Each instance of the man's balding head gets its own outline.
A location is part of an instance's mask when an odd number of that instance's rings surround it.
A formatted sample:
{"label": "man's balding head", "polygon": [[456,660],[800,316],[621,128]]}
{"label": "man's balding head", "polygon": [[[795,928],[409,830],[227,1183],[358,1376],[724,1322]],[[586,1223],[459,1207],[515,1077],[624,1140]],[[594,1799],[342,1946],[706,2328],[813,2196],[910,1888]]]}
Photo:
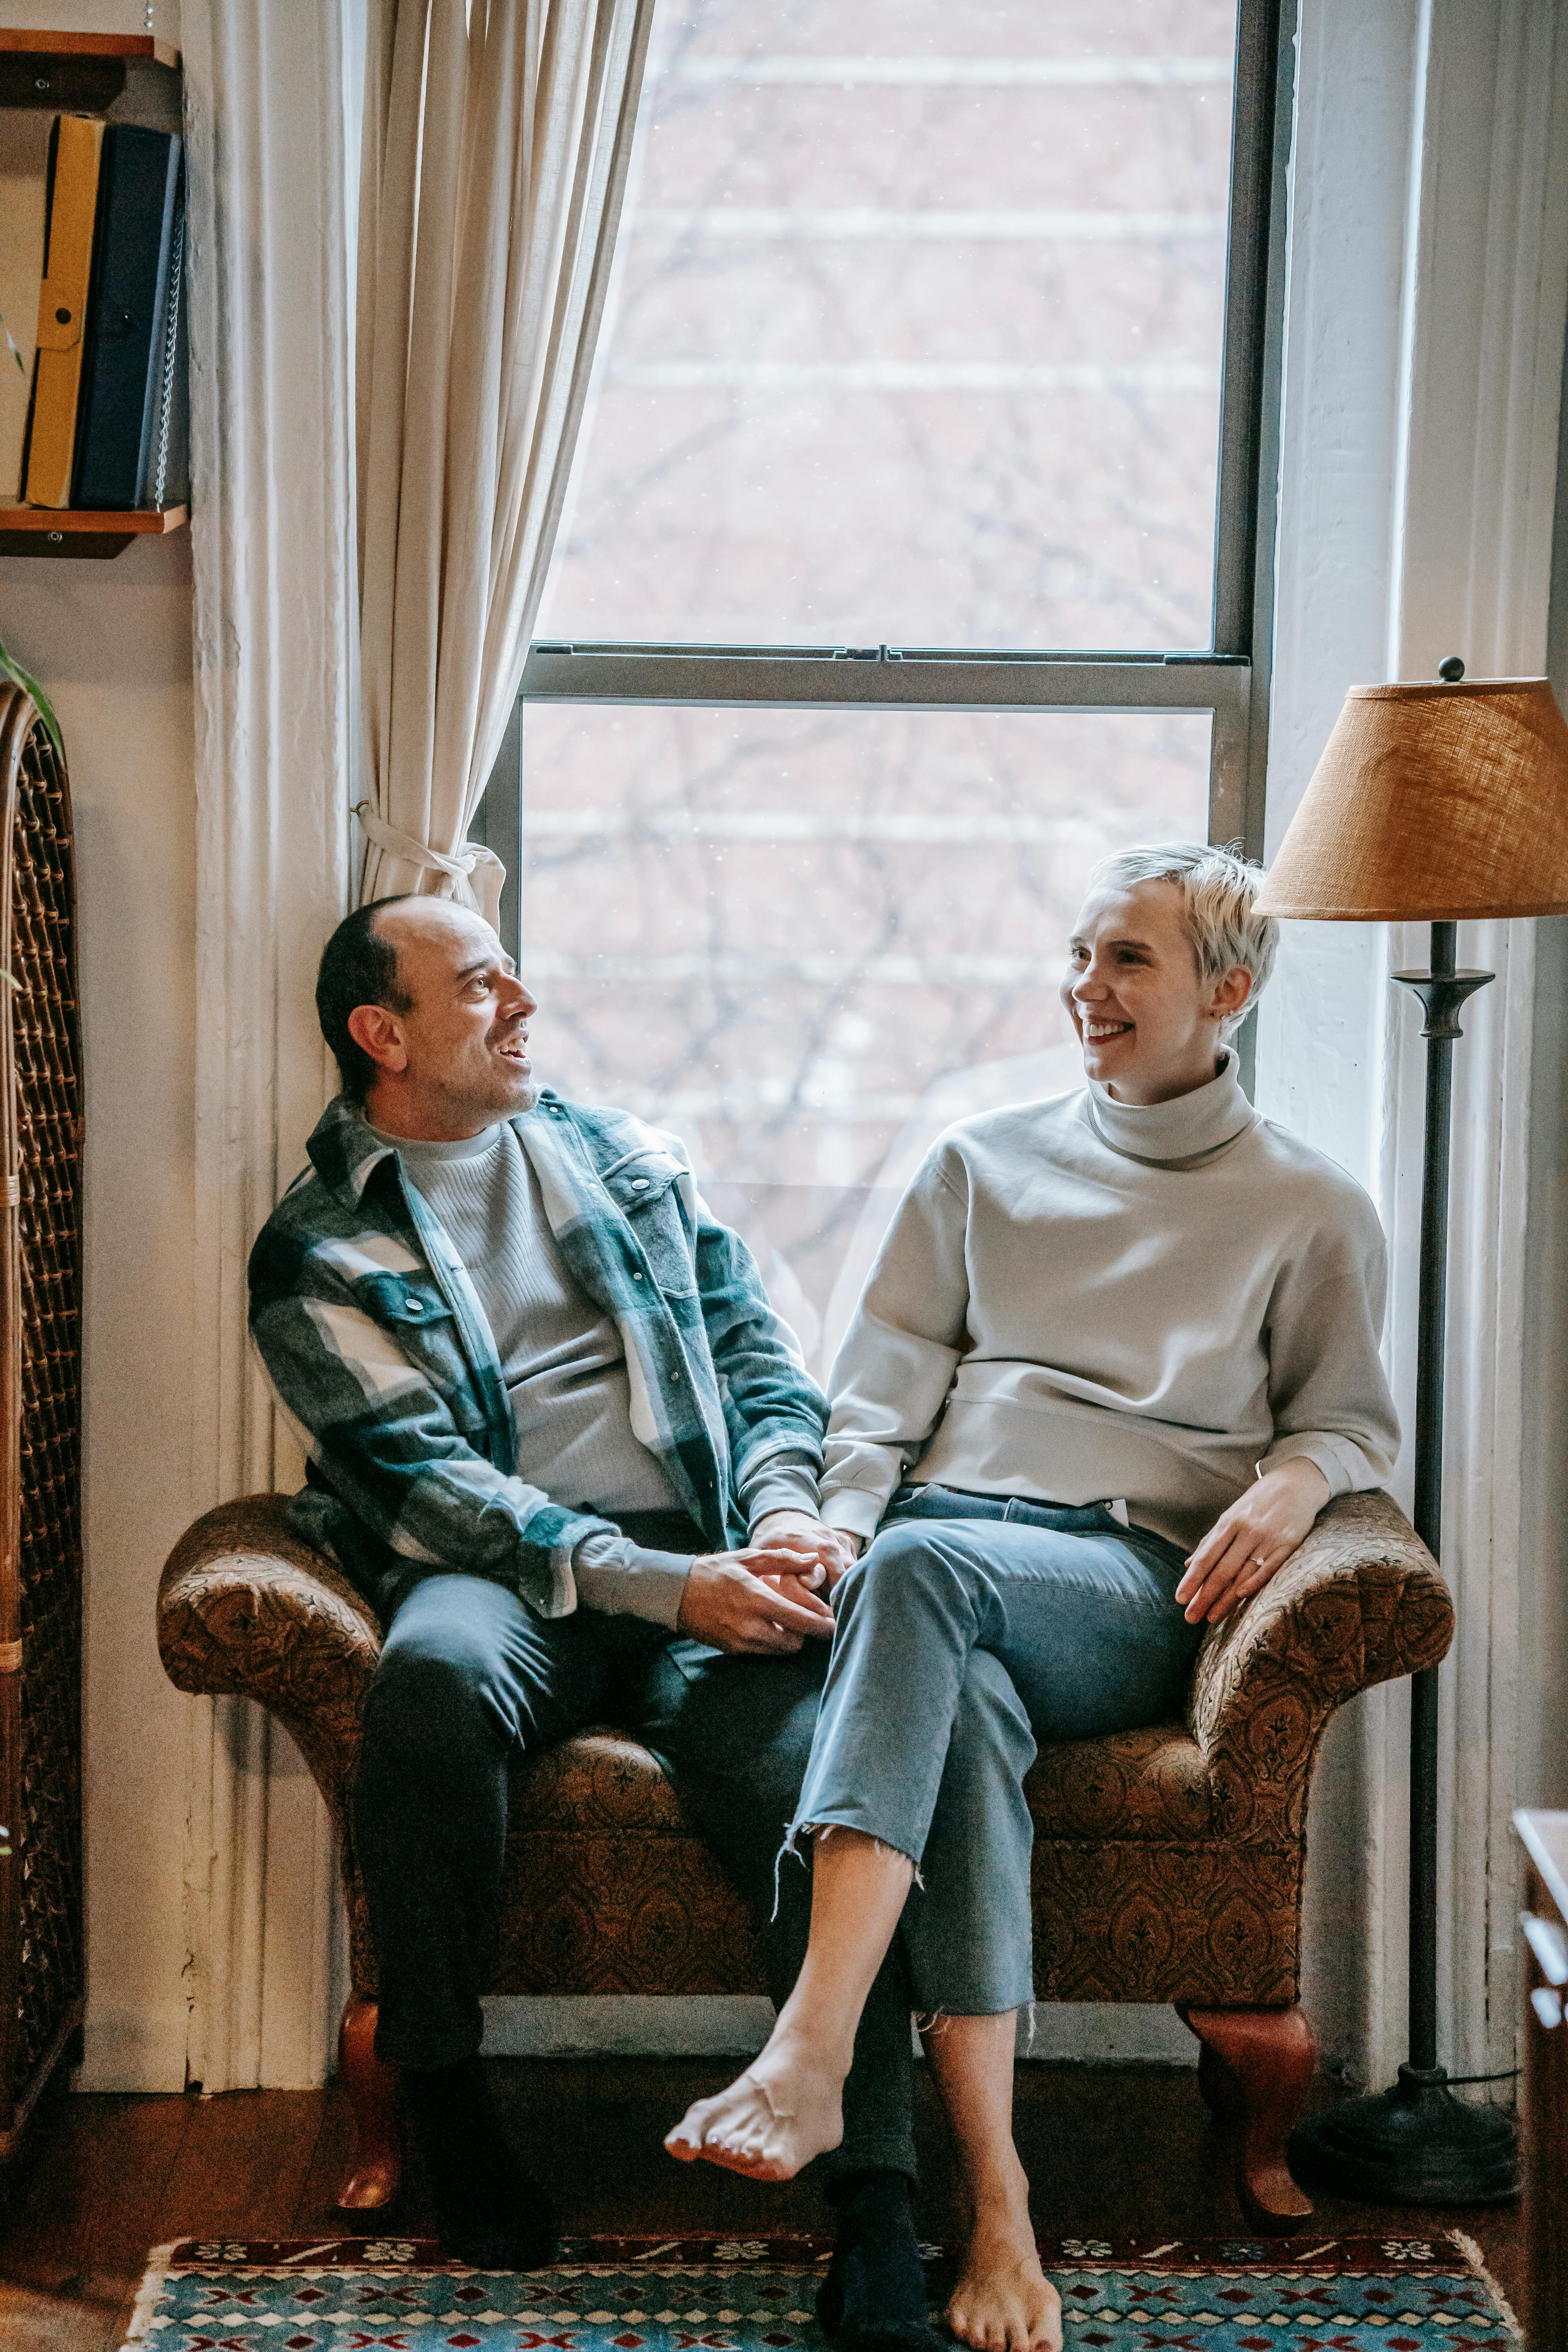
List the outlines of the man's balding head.
{"label": "man's balding head", "polygon": [[360,1005],[375,1004],[395,1011],[406,1011],[406,1000],[399,987],[395,945],[379,927],[389,909],[409,902],[404,898],[392,898],[357,908],[341,922],[325,945],[320,963],[315,995],[321,1030],[337,1062],[343,1092],[358,1105],[375,1075],[375,1065],[353,1038],[348,1026],[350,1014]]}
{"label": "man's balding head", "polygon": [[473,910],[435,895],[408,895],[359,909],[338,927],[323,953],[316,996],[322,1031],[337,1059],[345,1091],[376,1127],[412,1139],[455,1139],[481,1131],[496,1118],[531,1108],[537,1098],[526,1054],[526,1020],[536,1008],[491,928]]}

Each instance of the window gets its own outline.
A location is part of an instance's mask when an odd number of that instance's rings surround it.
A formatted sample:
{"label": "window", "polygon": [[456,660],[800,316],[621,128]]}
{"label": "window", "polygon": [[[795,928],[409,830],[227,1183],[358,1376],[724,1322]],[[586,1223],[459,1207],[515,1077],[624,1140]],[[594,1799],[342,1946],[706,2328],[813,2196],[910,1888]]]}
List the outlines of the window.
{"label": "window", "polygon": [[822,1371],[895,1195],[927,1142],[952,1117],[1077,1082],[1056,987],[1085,871],[1108,847],[1163,836],[1258,839],[1267,677],[1268,466],[1283,142],[1277,0],[1101,0],[1090,10],[976,0],[960,15],[910,0],[663,0],[612,287],[566,510],[513,733],[486,803],[489,836],[517,873],[505,912],[541,1002],[538,1066],[564,1092],[622,1103],[686,1136],[714,1207],[743,1231]]}
{"label": "window", "polygon": [[[858,0],[828,12],[715,1],[666,16],[645,99],[639,166],[623,223],[617,284],[570,517],[540,622],[545,638],[932,645],[1200,647],[1209,643],[1235,35],[1224,0],[1184,11],[1161,55],[1131,37],[1148,9],[1096,10],[1086,56],[1063,11],[982,2],[954,16]],[[964,55],[930,55],[929,39],[963,27]]]}

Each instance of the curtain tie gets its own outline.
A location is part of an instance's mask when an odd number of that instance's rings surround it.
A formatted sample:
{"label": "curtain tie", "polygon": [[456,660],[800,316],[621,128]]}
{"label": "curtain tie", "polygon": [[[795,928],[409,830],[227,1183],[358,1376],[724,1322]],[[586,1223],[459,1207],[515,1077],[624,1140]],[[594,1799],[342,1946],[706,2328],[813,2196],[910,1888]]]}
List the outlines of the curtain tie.
{"label": "curtain tie", "polygon": [[500,890],[507,873],[503,863],[489,847],[468,841],[451,855],[442,853],[382,819],[367,798],[355,805],[354,813],[368,840],[378,848],[428,871],[439,873],[459,887],[456,895],[466,896],[493,928],[497,925]]}

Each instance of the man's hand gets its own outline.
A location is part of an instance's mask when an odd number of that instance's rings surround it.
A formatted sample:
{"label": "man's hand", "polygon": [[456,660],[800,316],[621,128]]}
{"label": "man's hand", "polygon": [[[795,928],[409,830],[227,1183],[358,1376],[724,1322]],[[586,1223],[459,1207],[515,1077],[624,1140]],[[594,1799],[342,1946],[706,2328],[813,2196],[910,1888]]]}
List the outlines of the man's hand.
{"label": "man's hand", "polygon": [[767,1514],[751,1533],[750,1549],[786,1554],[793,1562],[784,1572],[827,1592],[858,1555],[858,1541],[843,1531],[826,1526],[808,1512],[786,1507]]}
{"label": "man's hand", "polygon": [[831,1610],[808,1589],[807,1582],[785,1565],[790,1555],[775,1549],[765,1552],[753,1546],[739,1553],[703,1555],[692,1560],[677,1620],[679,1633],[730,1653],[769,1654],[797,1653],[806,1637],[831,1638],[836,1624]]}
{"label": "man's hand", "polygon": [[1329,1482],[1318,1466],[1304,1456],[1292,1456],[1264,1474],[1223,1514],[1190,1557],[1175,1594],[1188,1622],[1218,1622],[1238,1602],[1261,1589],[1304,1539],[1331,1496]]}

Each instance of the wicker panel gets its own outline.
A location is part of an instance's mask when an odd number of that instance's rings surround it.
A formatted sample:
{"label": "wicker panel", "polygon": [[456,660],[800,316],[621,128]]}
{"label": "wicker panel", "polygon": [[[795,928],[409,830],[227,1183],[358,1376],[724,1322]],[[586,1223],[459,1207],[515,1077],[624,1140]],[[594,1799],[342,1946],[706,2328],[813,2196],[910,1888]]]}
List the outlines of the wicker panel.
{"label": "wicker panel", "polygon": [[79,1040],[75,967],[73,860],[68,784],[41,728],[33,725],[19,744],[8,814],[7,999],[16,1201],[5,1291],[15,1323],[0,1387],[17,1425],[5,1436],[15,1481],[0,1535],[0,1557],[15,1580],[5,1612],[20,1638],[14,1755],[7,1760],[16,1871],[0,1933],[8,1940],[15,2011],[0,2031],[1,2095],[26,2103],[61,2030],[73,2021],[82,1991],[80,1786],[79,1277],[81,1126]]}

